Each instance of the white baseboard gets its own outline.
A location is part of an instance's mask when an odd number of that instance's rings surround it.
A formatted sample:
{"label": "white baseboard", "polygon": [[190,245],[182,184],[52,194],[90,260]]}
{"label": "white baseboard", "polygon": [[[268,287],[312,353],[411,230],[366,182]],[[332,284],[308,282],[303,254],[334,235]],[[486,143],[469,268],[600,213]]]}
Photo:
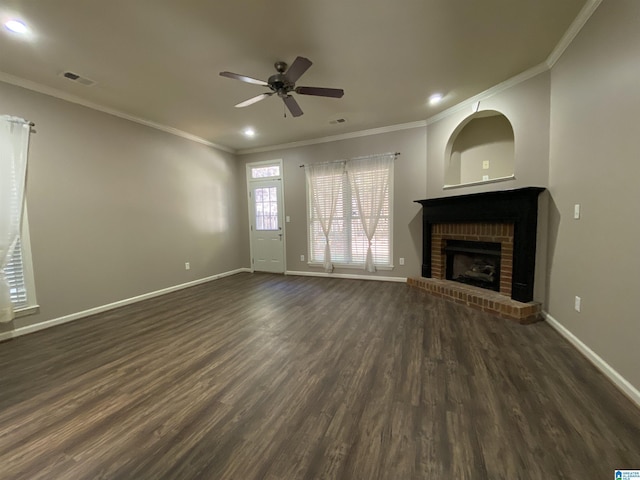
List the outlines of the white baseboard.
{"label": "white baseboard", "polygon": [[298,276],[307,276],[316,277],[335,278],[348,279],[367,280],[382,281],[393,282],[406,283],[408,278],[404,277],[377,276],[369,275],[347,274],[338,273],[316,272],[300,271],[285,271],[285,275]]}
{"label": "white baseboard", "polygon": [[[251,273],[251,268],[241,268],[235,270],[155,291],[61,317],[9,331],[0,333],[0,341],[17,337],[69,322],[162,295],[236,274],[246,272]],[[619,389],[640,408],[640,391],[629,382],[612,367],[551,315],[543,311],[542,313],[549,325],[567,340],[592,363]],[[406,283],[407,278],[397,277],[363,275],[320,272],[286,271],[285,275],[367,280],[397,282]]]}
{"label": "white baseboard", "polygon": [[620,390],[640,408],[640,391],[629,382],[604,360],[552,316],[546,312],[542,312],[543,315],[550,326],[551,326],[566,339],[595,366]]}
{"label": "white baseboard", "polygon": [[241,268],[231,271],[225,272],[208,277],[166,288],[115,302],[68,315],[56,318],[10,331],[0,333],[0,341],[21,336],[55,326],[121,307],[183,289],[212,281],[239,273],[252,271],[248,268]]}

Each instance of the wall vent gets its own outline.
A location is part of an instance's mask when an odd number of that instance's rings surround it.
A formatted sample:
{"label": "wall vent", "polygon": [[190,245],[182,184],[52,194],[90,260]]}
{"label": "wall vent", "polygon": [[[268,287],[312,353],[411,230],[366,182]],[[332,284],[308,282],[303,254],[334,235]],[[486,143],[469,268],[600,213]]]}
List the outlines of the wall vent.
{"label": "wall vent", "polygon": [[92,86],[96,84],[96,82],[90,79],[81,76],[73,72],[69,71],[64,72],[59,75],[67,79],[75,82],[85,86]]}

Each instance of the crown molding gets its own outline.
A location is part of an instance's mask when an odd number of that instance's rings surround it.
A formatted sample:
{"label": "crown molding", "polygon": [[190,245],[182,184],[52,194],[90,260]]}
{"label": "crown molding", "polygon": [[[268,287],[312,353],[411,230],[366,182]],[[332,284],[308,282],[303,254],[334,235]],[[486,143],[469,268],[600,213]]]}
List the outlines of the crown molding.
{"label": "crown molding", "polygon": [[294,148],[312,145],[356,138],[387,133],[402,130],[424,127],[428,124],[425,120],[415,122],[400,124],[377,128],[342,134],[301,141],[263,147],[258,147],[250,149],[239,150],[234,153],[240,155],[267,152],[277,150]]}
{"label": "crown molding", "polygon": [[515,86],[544,72],[549,69],[545,61],[484,91],[457,104],[431,117],[426,120],[427,125],[437,122],[451,115],[464,109],[469,108],[475,103],[489,98],[499,93]]}
{"label": "crown molding", "polygon": [[475,96],[465,100],[460,103],[429,118],[426,121],[428,125],[441,120],[452,114],[472,106],[475,103],[486,99],[551,69],[563,53],[580,31],[603,0],[588,0],[561,39],[545,61],[509,79],[486,90]]}
{"label": "crown molding", "polygon": [[0,72],[0,81],[9,84],[50,96],[108,114],[152,128],[176,136],[230,153],[235,154],[235,150],[228,147],[211,142],[197,136],[169,126],[164,125],[125,113],[121,111],[90,102],[81,98],[54,88],[45,86],[41,84],[2,72]]}
{"label": "crown molding", "polygon": [[0,81],[61,99],[149,127],[232,154],[241,155],[287,149],[382,134],[391,132],[428,126],[464,109],[471,107],[474,103],[484,100],[551,69],[555,64],[595,11],[603,0],[588,0],[583,8],[545,61],[519,74],[449,108],[425,120],[324,137],[282,144],[238,150],[211,142],[195,135],[168,126],[153,122],[110,108],[84,100],[71,94],[2,72],[0,72]]}
{"label": "crown molding", "polygon": [[588,0],[561,39],[545,61],[480,93],[457,104],[423,121],[391,126],[327,137],[272,146],[241,150],[234,152],[239,155],[253,153],[266,152],[281,149],[298,147],[372,135],[406,129],[426,126],[439,121],[457,112],[470,107],[475,103],[489,98],[499,93],[515,86],[551,69],[566,49],[581,30],[603,0]]}
{"label": "crown molding", "polygon": [[563,36],[549,56],[546,61],[548,68],[551,69],[571,43],[598,7],[602,2],[602,0],[588,0]]}

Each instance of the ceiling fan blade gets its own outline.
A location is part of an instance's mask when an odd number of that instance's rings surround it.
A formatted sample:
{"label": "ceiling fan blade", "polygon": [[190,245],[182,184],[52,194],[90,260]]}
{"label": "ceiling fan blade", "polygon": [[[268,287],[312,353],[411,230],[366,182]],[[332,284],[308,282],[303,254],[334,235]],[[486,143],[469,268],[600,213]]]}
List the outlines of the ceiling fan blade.
{"label": "ceiling fan blade", "polygon": [[294,117],[302,116],[303,112],[295,99],[291,95],[287,95],[283,97],[282,98],[286,106],[292,115]]}
{"label": "ceiling fan blade", "polygon": [[276,92],[267,92],[269,93],[264,93],[249,99],[234,106],[237,108],[242,108],[251,105],[260,101],[270,96]]}
{"label": "ceiling fan blade", "polygon": [[248,83],[255,84],[263,86],[268,86],[267,82],[250,77],[233,73],[231,72],[224,71],[220,72],[220,76],[238,80]]}
{"label": "ceiling fan blade", "polygon": [[288,69],[285,74],[287,80],[293,84],[309,69],[312,63],[308,58],[298,56],[293,63]]}
{"label": "ceiling fan blade", "polygon": [[336,98],[341,98],[344,94],[344,90],[340,89],[331,88],[311,87],[306,87],[302,86],[295,88],[295,92],[299,94],[307,95],[311,95]]}

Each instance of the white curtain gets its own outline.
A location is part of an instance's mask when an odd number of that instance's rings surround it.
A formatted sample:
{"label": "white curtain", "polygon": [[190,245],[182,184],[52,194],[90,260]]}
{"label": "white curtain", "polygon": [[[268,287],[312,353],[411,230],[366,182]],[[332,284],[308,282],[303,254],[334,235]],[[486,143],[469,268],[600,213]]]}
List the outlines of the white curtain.
{"label": "white curtain", "polygon": [[311,201],[312,217],[318,220],[325,238],[324,260],[323,265],[326,272],[333,272],[333,266],[331,258],[330,239],[330,235],[332,224],[336,211],[336,207],[341,194],[344,178],[344,162],[335,162],[315,165],[308,165],[305,167],[307,187]]}
{"label": "white curtain", "polygon": [[352,193],[355,198],[359,214],[365,234],[368,240],[368,246],[364,268],[369,272],[376,272],[372,251],[372,240],[376,231],[390,184],[391,178],[392,165],[396,154],[383,154],[349,161],[347,165],[347,171]]}
{"label": "white curtain", "polygon": [[11,322],[14,317],[9,288],[4,272],[5,267],[9,260],[21,231],[21,223],[23,210],[30,126],[28,122],[20,118],[7,116],[0,116],[0,322]]}

